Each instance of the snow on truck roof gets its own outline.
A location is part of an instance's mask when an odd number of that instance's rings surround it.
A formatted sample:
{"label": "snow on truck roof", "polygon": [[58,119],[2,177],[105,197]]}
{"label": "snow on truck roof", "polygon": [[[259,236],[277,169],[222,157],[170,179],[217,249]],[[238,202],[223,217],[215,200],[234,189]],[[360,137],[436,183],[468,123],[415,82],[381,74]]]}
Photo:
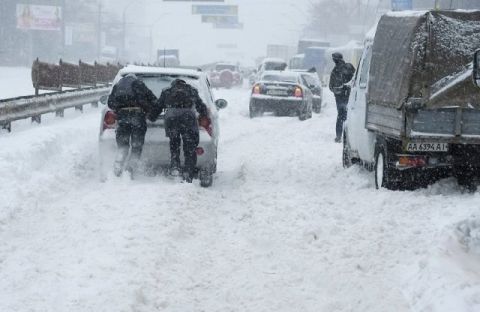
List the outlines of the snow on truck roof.
{"label": "snow on truck roof", "polygon": [[280,58],[266,58],[261,62],[264,63],[268,63],[266,62],[275,63],[286,63],[286,61],[284,59]]}

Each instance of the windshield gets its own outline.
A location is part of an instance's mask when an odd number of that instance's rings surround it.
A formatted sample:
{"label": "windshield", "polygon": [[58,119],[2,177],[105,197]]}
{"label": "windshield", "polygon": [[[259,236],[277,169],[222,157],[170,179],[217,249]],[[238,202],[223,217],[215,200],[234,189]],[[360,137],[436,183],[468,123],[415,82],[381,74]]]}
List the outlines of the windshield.
{"label": "windshield", "polygon": [[293,75],[280,75],[270,74],[266,74],[262,76],[262,80],[265,81],[285,82],[290,82],[295,83],[298,81],[297,76]]}

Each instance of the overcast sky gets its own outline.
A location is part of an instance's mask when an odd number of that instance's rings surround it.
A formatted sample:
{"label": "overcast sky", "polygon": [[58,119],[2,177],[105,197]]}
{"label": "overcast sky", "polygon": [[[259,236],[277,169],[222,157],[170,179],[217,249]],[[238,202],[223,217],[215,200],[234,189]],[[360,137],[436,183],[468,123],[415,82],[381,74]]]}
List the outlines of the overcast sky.
{"label": "overcast sky", "polygon": [[[254,58],[266,54],[266,44],[288,44],[296,46],[298,40],[302,35],[302,31],[309,18],[309,3],[316,0],[225,0],[224,4],[239,5],[239,19],[244,25],[243,30],[236,30],[214,29],[211,24],[202,24],[200,15],[192,15],[191,2],[165,2],[157,0],[133,0],[128,1],[105,0],[105,4],[121,15],[127,4],[126,17],[128,23],[149,24],[153,27],[137,27],[129,26],[129,35],[144,36],[149,36],[149,29],[153,29],[154,47],[161,48],[181,48],[181,59],[184,64],[201,64],[220,60],[239,61],[253,64]],[[217,44],[231,44],[238,45],[237,49],[218,49]]]}

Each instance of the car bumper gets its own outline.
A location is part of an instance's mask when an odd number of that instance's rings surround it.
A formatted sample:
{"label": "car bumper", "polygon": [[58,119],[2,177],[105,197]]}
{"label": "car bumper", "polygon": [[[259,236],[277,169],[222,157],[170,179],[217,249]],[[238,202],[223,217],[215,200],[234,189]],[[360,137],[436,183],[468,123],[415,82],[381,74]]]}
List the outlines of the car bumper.
{"label": "car bumper", "polygon": [[304,103],[303,99],[296,99],[291,97],[287,98],[275,97],[266,97],[262,98],[252,97],[250,102],[250,106],[255,108],[260,109],[265,112],[272,112],[282,110],[296,110],[300,109],[304,107]]}
{"label": "car bumper", "polygon": [[[170,154],[169,139],[165,135],[165,130],[159,128],[149,129],[146,134],[141,159],[141,164],[146,168],[163,168],[170,166]],[[216,166],[216,152],[217,148],[214,141],[207,132],[203,130],[199,130],[200,140],[197,150],[197,169],[204,170],[214,171]],[[99,147],[101,167],[102,172],[105,173],[114,163],[117,152],[117,147],[114,129],[106,129],[99,137]],[[181,158],[182,164],[184,163],[183,148],[181,148]]]}

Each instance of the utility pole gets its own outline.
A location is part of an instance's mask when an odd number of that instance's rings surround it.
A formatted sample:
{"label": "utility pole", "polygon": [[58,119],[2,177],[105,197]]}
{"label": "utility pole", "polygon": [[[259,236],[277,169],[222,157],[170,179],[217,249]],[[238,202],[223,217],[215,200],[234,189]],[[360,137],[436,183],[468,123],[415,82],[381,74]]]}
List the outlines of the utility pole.
{"label": "utility pole", "polygon": [[62,58],[65,58],[66,48],[66,15],[67,17],[66,10],[66,0],[62,0],[62,19],[61,30],[62,40],[61,38],[62,46]]}
{"label": "utility pole", "polygon": [[102,48],[102,2],[101,0],[99,1],[98,10],[97,30],[97,60],[100,60]]}

